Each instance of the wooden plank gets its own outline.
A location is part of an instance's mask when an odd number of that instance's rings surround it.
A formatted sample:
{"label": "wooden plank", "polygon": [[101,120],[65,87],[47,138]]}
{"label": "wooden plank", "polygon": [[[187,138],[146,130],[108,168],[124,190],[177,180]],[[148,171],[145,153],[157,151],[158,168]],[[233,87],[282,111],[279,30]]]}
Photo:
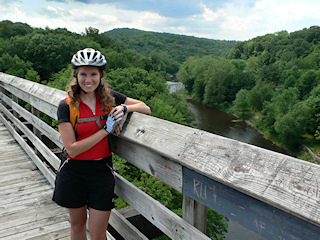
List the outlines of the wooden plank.
{"label": "wooden plank", "polygon": [[13,123],[15,127],[18,127],[28,138],[36,148],[44,157],[54,168],[54,169],[58,169],[60,164],[60,160],[45,144],[41,141],[39,139],[30,129],[23,124],[15,117],[5,108],[1,105],[0,104],[0,109],[8,116]]}
{"label": "wooden plank", "polygon": [[201,232],[206,233],[207,227],[207,207],[199,202],[194,200],[194,199],[184,195],[183,198],[182,214],[182,218],[189,223],[194,226],[201,231]]}
{"label": "wooden plank", "polygon": [[[12,218],[14,214],[21,214],[21,211],[25,212],[32,209],[33,208],[38,207],[42,207],[40,206],[44,205],[46,206],[46,210],[47,210],[51,209],[47,207],[48,205],[53,204],[54,208],[55,209],[59,208],[52,201],[52,191],[47,191],[46,193],[42,193],[41,195],[37,194],[32,198],[23,198],[19,201],[14,201],[7,203],[6,204],[2,206],[0,211],[3,217],[5,216],[9,216],[9,214]],[[19,219],[23,217],[18,215]],[[9,222],[7,218],[6,223],[8,223]],[[3,225],[0,227],[3,228]],[[23,216],[26,217],[28,216]]]}
{"label": "wooden plank", "polygon": [[[70,240],[70,229],[66,228],[64,229],[60,229],[56,231],[52,232],[49,233],[51,234],[45,234],[34,237],[31,237],[27,239],[29,240],[58,240],[56,239],[63,240]],[[109,238],[107,239],[109,240]]]}
{"label": "wooden plank", "polygon": [[114,153],[123,158],[130,163],[162,181],[180,192],[182,191],[182,166],[165,157],[164,156],[149,150],[148,148],[142,147],[138,145],[131,142],[126,141],[117,137],[114,134],[111,138],[111,148]]}
{"label": "wooden plank", "polygon": [[[20,163],[25,162],[26,157],[24,152],[22,152],[20,147],[16,149],[19,150],[14,152],[15,156],[14,158],[0,158],[1,164],[1,166],[5,167],[8,166],[12,165],[12,166]],[[0,155],[2,155],[6,154],[3,152],[1,153],[4,153]]]}
{"label": "wooden plank", "polygon": [[21,173],[19,175],[15,175],[9,174],[9,175],[2,178],[0,178],[0,187],[5,186],[6,186],[10,183],[16,183],[21,181],[21,179],[26,180],[36,175],[38,176],[40,174],[36,171],[31,171],[33,172]]}
{"label": "wooden plank", "polygon": [[43,134],[46,136],[58,146],[58,147],[63,148],[63,144],[61,138],[60,133],[43,121],[36,116],[32,114],[26,110],[6,96],[4,94],[0,93],[0,98],[4,100],[9,106],[21,116],[35,127]]}
{"label": "wooden plank", "polygon": [[37,83],[30,81],[17,77],[12,76],[4,73],[0,73],[0,86],[19,98],[29,103],[36,108],[42,112],[55,119],[57,119],[56,113],[57,111],[57,107],[61,99],[66,98],[66,92],[56,89]]}
{"label": "wooden plank", "polygon": [[67,230],[70,228],[70,224],[68,221],[65,221],[61,222],[49,225],[44,225],[40,227],[26,231],[16,234],[7,236],[2,238],[2,240],[12,240],[13,238],[16,239],[28,239],[34,237],[41,236],[45,234],[50,235],[54,235],[58,230],[58,232],[62,230]]}
{"label": "wooden plank", "polygon": [[13,194],[9,194],[5,195],[7,197],[5,198],[0,200],[0,204],[4,204],[2,205],[12,202],[19,202],[27,199],[31,199],[37,196],[46,194],[47,192],[45,191],[49,191],[51,192],[52,190],[49,185],[41,185],[43,186],[36,187],[33,189],[27,189],[24,191]]}
{"label": "wooden plank", "polygon": [[37,175],[33,177],[31,177],[27,180],[28,182],[29,183],[28,185],[24,184],[27,182],[23,181],[19,181],[16,179],[14,179],[18,181],[13,181],[8,183],[8,184],[1,186],[0,187],[0,191],[6,191],[8,189],[14,188],[13,189],[17,188],[21,189],[22,188],[28,188],[30,183],[31,187],[33,183],[41,182],[46,181],[48,181],[41,175]]}
{"label": "wooden plank", "polygon": [[139,211],[142,215],[169,237],[173,239],[178,239],[191,240],[210,239],[194,227],[186,222],[168,209],[156,200],[151,197],[116,173],[115,172],[116,183],[115,192],[129,204]]}
{"label": "wooden plank", "polygon": [[[52,171],[48,169],[34,152],[30,147],[21,137],[14,129],[6,119],[0,114],[0,118],[1,120],[6,126],[13,136],[17,141],[20,145],[25,151],[33,161],[42,173],[48,180],[51,185],[54,186],[55,176]],[[2,109],[2,107],[0,104],[0,109]]]}
{"label": "wooden plank", "polygon": [[[43,226],[51,225],[59,223],[68,221],[68,219],[66,214],[61,214],[63,215],[56,214],[58,215],[51,216],[47,216],[41,219],[32,220],[28,222],[23,223],[19,222],[19,225],[14,226],[14,225],[8,228],[0,230],[0,236],[1,240],[2,238],[14,235],[15,238],[16,236],[20,234],[25,232],[40,228],[43,228]],[[66,228],[70,231],[70,224],[68,224]]]}
{"label": "wooden plank", "polygon": [[304,240],[316,240],[320,239],[320,233],[319,228],[312,224],[278,209],[247,195],[233,189],[229,187],[184,167],[183,172],[184,185],[183,193],[188,196],[235,221],[247,228],[268,239],[281,239]]}
{"label": "wooden plank", "polygon": [[123,237],[127,240],[140,240],[138,239],[144,240],[146,240],[149,239],[145,236],[133,225],[124,217],[120,214],[117,210],[113,209],[110,216],[109,223],[114,229],[117,229],[117,232]]}
{"label": "wooden plank", "polygon": [[[52,190],[52,188],[48,183],[45,178],[44,178],[39,181],[35,181],[31,182],[28,181],[28,183],[27,185],[23,185],[22,181],[19,185],[17,184],[11,184],[11,190],[10,188],[2,189],[2,193],[9,197],[12,195],[17,195],[21,193],[28,193],[28,191],[32,192],[32,190],[36,191],[39,188],[47,188],[48,190]],[[5,201],[5,199],[1,199],[0,202]],[[29,179],[30,181],[30,178]],[[20,187],[17,187],[18,186]]]}
{"label": "wooden plank", "polygon": [[29,170],[35,169],[35,165],[30,162],[29,162],[23,161],[25,162],[16,162],[15,164],[5,165],[0,165],[0,176],[5,173],[8,172],[25,171],[27,169],[31,169]]}
{"label": "wooden plank", "polygon": [[[7,211],[7,213],[1,216],[0,217],[0,223],[4,225],[0,227],[1,229],[9,226],[7,224],[11,223],[11,226],[15,225],[19,225],[23,222],[31,221],[30,218],[32,215],[34,220],[36,220],[39,218],[43,218],[57,215],[62,214],[66,214],[66,216],[68,216],[64,209],[57,205],[53,202],[52,201],[50,202],[39,202],[41,203],[34,202],[33,204],[29,203],[28,206],[30,207],[23,209],[25,210],[21,211],[17,209],[13,211]],[[16,204],[23,204],[23,202],[19,203]],[[50,195],[46,195],[47,198]]]}

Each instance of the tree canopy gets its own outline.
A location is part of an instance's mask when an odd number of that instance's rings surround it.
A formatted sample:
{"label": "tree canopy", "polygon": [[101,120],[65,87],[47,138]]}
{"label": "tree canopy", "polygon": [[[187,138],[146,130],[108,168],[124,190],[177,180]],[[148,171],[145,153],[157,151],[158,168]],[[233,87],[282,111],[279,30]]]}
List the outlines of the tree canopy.
{"label": "tree canopy", "polygon": [[180,64],[184,62],[189,56],[202,56],[209,55],[222,56],[236,44],[236,41],[215,40],[182,35],[166,33],[161,33],[137,30],[138,29],[121,28],[123,29],[114,29],[103,34],[122,44],[136,53],[144,56],[150,58],[153,64],[154,70],[161,70],[171,74],[175,74],[178,71]]}

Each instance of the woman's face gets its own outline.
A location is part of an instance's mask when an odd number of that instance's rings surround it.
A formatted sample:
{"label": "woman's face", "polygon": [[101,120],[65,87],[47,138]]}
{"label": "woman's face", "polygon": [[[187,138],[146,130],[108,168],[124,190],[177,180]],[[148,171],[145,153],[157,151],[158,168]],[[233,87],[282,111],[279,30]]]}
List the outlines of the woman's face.
{"label": "woman's face", "polygon": [[100,73],[98,68],[93,66],[82,66],[78,68],[77,79],[78,77],[78,82],[82,90],[88,93],[90,92],[94,92],[97,87],[99,86],[100,82]]}

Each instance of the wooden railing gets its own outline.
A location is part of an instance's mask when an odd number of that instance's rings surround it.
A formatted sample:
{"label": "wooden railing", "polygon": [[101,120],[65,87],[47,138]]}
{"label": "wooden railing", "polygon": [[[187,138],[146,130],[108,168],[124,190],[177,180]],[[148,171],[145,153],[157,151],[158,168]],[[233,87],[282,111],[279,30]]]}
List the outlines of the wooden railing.
{"label": "wooden railing", "polygon": [[[183,219],[176,215],[164,206],[119,175],[116,175],[116,193],[171,239],[210,239],[205,235],[206,223],[206,212],[208,207],[254,231],[267,239],[320,239],[320,166],[285,155],[188,127],[138,113],[132,113],[127,118],[122,133],[118,136],[112,135],[112,151],[132,164],[157,178],[184,194],[183,209]],[[50,149],[41,139],[50,139],[55,147],[63,147],[59,133],[39,118],[39,111],[55,119],[58,102],[66,96],[65,92],[9,75],[0,72],[0,86],[3,90],[0,94],[0,118],[53,186],[55,177],[54,171],[58,168],[60,160]],[[109,223],[126,239],[148,239],[140,232],[114,209]],[[26,110],[18,104],[19,99],[31,104],[31,111]]]}

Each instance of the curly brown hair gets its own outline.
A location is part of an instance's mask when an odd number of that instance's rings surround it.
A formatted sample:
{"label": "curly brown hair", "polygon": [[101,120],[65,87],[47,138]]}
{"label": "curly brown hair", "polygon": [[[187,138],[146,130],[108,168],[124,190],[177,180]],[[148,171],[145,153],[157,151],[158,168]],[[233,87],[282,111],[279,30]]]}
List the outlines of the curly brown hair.
{"label": "curly brown hair", "polygon": [[[103,69],[98,67],[100,75],[100,85],[95,89],[95,93],[96,93],[100,101],[102,106],[102,110],[105,111],[110,112],[115,105],[115,101],[114,97],[111,96],[110,91],[106,91],[106,85],[103,80],[104,73]],[[80,87],[77,81],[77,75],[79,70],[78,69],[80,68],[77,68],[73,69],[73,78],[72,80],[67,87],[67,93],[71,100],[70,104],[79,107],[80,102],[79,97],[81,88]]]}

